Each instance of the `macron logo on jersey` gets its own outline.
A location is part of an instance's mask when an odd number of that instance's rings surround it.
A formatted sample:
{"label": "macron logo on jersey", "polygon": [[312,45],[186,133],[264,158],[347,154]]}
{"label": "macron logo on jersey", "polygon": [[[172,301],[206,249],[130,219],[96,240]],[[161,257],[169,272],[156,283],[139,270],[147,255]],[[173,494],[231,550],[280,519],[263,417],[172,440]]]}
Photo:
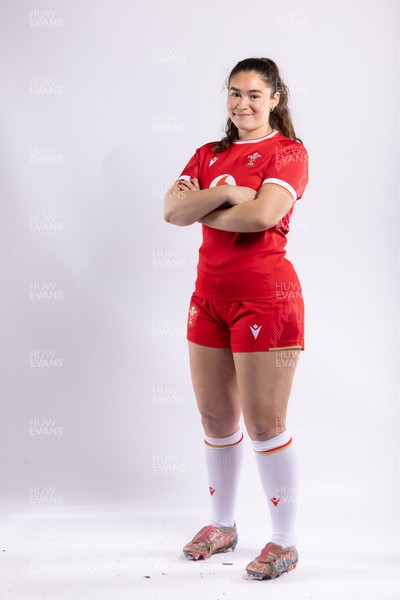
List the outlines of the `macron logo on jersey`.
{"label": "macron logo on jersey", "polygon": [[211,158],[209,163],[209,167],[213,165],[218,159],[220,157],[213,157],[215,158]]}
{"label": "macron logo on jersey", "polygon": [[262,327],[262,325],[253,324],[255,325],[251,326],[249,326],[253,335],[256,340]]}

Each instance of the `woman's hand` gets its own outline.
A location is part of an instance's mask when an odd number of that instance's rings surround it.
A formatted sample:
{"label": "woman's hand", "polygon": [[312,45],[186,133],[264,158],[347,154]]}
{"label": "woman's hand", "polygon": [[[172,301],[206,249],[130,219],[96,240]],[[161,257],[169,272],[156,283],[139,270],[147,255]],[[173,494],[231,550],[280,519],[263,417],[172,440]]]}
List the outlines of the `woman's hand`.
{"label": "woman's hand", "polygon": [[179,191],[180,190],[189,190],[194,191],[199,190],[201,189],[199,184],[198,179],[192,178],[191,176],[190,181],[185,179],[180,180],[179,179],[177,183]]}
{"label": "woman's hand", "polygon": [[257,191],[249,187],[245,186],[241,186],[229,185],[229,196],[228,201],[231,206],[242,204],[249,201],[254,199],[257,193]]}

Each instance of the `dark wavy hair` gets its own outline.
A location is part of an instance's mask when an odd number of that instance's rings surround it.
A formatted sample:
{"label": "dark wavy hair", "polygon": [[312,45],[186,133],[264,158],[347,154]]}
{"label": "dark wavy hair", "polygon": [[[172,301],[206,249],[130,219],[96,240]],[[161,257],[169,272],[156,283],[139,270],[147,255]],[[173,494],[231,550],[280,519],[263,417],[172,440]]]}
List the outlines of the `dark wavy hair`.
{"label": "dark wavy hair", "polygon": [[[269,120],[271,127],[277,130],[283,135],[291,139],[298,141],[303,144],[302,140],[296,137],[288,104],[289,96],[289,90],[281,78],[278,67],[274,61],[268,58],[247,58],[237,63],[231,72],[225,85],[228,90],[231,78],[237,74],[244,71],[255,71],[264,81],[271,91],[271,98],[276,92],[280,92],[279,102],[270,114]],[[213,153],[218,153],[227,149],[231,146],[232,142],[238,139],[238,129],[229,117],[228,117],[225,129],[225,136],[220,141],[216,142],[213,148]]]}

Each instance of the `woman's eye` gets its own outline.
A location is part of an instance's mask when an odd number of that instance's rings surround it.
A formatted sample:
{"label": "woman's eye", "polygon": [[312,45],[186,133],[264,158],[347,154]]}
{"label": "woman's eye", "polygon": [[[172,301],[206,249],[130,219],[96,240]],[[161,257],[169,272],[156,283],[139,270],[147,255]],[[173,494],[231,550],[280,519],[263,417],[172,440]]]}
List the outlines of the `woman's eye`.
{"label": "woman's eye", "polygon": [[[239,94],[235,92],[233,92],[232,91],[231,96],[238,96]],[[251,95],[251,98],[256,98],[254,99],[261,97],[258,95]]]}

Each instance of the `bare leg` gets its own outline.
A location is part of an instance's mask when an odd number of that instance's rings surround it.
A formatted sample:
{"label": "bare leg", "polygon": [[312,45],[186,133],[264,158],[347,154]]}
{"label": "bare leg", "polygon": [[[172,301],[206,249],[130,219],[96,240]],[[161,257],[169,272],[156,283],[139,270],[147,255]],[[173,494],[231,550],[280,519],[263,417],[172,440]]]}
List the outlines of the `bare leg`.
{"label": "bare leg", "polygon": [[241,411],[239,402],[237,380],[232,354],[229,349],[212,348],[188,342],[191,373],[192,382],[205,434],[212,437],[220,438],[228,436],[235,432],[238,428]]}
{"label": "bare leg", "polygon": [[241,469],[243,449],[242,439],[243,435],[239,426],[239,421],[241,412],[239,402],[236,375],[232,354],[229,349],[210,348],[189,342],[191,373],[193,385],[202,422],[205,432],[204,447],[212,512],[209,524],[218,527],[234,527],[235,505]]}
{"label": "bare leg", "polygon": [[[290,351],[290,360],[280,360],[280,351],[258,352],[245,352],[233,354],[239,389],[239,398],[247,431],[252,440],[267,440],[277,435],[286,428],[286,412],[292,386],[292,382],[300,351],[296,349]],[[287,356],[287,349],[284,354]]]}
{"label": "bare leg", "polygon": [[[272,542],[284,548],[294,546],[296,541],[295,526],[299,477],[295,446],[286,425],[286,413],[294,374],[300,350],[294,349],[284,353],[285,358],[289,354],[289,359],[281,360],[281,353],[276,351],[251,353],[235,353],[234,358],[238,381],[240,400],[247,430],[252,442],[260,477],[268,504],[273,527]],[[272,547],[272,551],[276,552],[276,547]]]}

